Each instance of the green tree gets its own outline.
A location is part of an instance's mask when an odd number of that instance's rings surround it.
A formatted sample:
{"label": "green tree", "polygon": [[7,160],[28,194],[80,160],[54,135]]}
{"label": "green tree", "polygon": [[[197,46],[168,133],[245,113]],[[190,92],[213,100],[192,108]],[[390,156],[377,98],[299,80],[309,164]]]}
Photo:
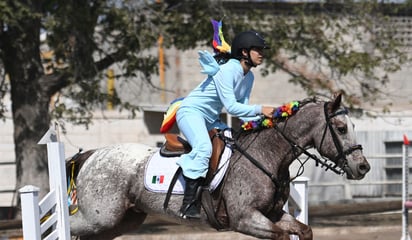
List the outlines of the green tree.
{"label": "green tree", "polygon": [[[9,86],[2,80],[2,101],[9,87],[12,104],[12,116],[14,124],[14,134],[18,189],[27,184],[39,186],[44,194],[48,188],[47,160],[46,149],[42,146],[36,145],[40,138],[49,128],[52,117],[64,117],[78,124],[88,124],[92,116],[92,110],[107,100],[107,94],[100,87],[99,82],[106,69],[115,63],[121,63],[123,68],[122,77],[151,82],[150,76],[158,71],[157,57],[142,53],[146,50],[156,46],[158,37],[162,35],[166,36],[165,46],[173,45],[181,49],[193,47],[197,41],[209,35],[205,33],[209,26],[203,23],[209,21],[209,16],[205,11],[208,7],[205,1],[191,1],[179,3],[156,1],[111,1],[83,0],[63,1],[51,0],[27,1],[1,0],[0,5],[0,54],[5,73],[9,76],[10,82]],[[45,74],[41,57],[41,48],[46,47],[39,39],[42,32],[47,32],[47,46],[54,51],[55,62],[59,63],[53,70],[53,74]],[[71,107],[59,102],[50,112],[51,97],[57,93],[62,97],[73,99],[74,103]],[[115,96],[113,101],[121,108],[136,111],[136,107]],[[5,109],[3,104],[1,113],[3,117]],[[188,14],[182,15],[181,11],[186,11]],[[191,28],[192,32],[186,30]]]}
{"label": "green tree", "polygon": [[[126,1],[70,0],[66,1],[50,0],[0,0],[0,50],[1,62],[10,79],[9,86],[3,78],[0,87],[1,98],[0,113],[3,118],[5,111],[3,102],[6,92],[10,91],[13,119],[18,188],[26,184],[38,185],[45,193],[48,184],[46,149],[36,144],[48,128],[52,118],[65,118],[77,124],[90,124],[93,110],[107,100],[107,94],[100,84],[106,69],[117,62],[122,68],[121,77],[130,81],[145,81],[151,84],[151,77],[158,72],[158,57],[151,55],[146,51],[156,46],[159,35],[165,37],[164,47],[174,47],[183,50],[210,43],[211,29],[210,18],[219,19],[224,16],[224,31],[226,39],[231,40],[235,33],[245,29],[245,25],[265,33],[271,48],[264,74],[282,69],[291,75],[291,82],[299,85],[310,94],[327,94],[339,90],[343,91],[353,106],[362,101],[373,101],[388,81],[388,73],[398,70],[406,57],[390,31],[385,30],[390,22],[385,15],[409,9],[407,4],[397,5],[396,9],[370,1],[345,1],[305,4],[292,4],[265,2],[248,3],[195,0],[191,1]],[[56,67],[52,67],[53,74],[46,74],[41,60],[41,48],[46,46],[39,40],[42,32],[47,33],[47,46],[54,51]],[[51,97],[56,94],[74,100],[71,106],[58,102],[51,112]],[[115,95],[113,101],[121,109],[136,111],[137,107]],[[347,80],[356,79],[356,85]]]}

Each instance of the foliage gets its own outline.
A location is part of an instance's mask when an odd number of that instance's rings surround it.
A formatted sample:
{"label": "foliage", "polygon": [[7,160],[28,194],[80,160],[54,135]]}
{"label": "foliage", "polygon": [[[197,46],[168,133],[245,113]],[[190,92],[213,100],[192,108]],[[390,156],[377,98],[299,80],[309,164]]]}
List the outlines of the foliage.
{"label": "foliage", "polygon": [[362,101],[372,104],[380,97],[386,94],[385,87],[389,80],[388,75],[399,70],[408,59],[405,49],[397,38],[396,31],[397,27],[388,15],[395,16],[405,11],[407,6],[400,5],[396,8],[371,1],[336,1],[332,4],[328,2],[319,4],[305,4],[290,10],[289,15],[277,16],[268,16],[260,23],[260,27],[270,36],[272,49],[271,58],[267,63],[270,70],[266,70],[266,74],[271,71],[282,70],[291,75],[290,82],[300,85],[310,95],[323,95],[330,96],[330,93],[339,91],[345,94],[345,99],[350,105],[359,107]]}
{"label": "foliage", "polygon": [[[241,15],[236,8],[228,8],[229,3],[214,1],[99,1],[95,0],[81,1],[42,1],[38,11],[33,11],[33,7],[20,1],[2,1],[0,13],[3,30],[10,25],[19,24],[19,19],[24,18],[41,19],[41,26],[35,26],[40,31],[47,31],[47,44],[54,52],[55,62],[64,63],[62,67],[53,68],[55,74],[66,72],[68,82],[56,90],[61,98],[73,99],[73,104],[68,107],[64,101],[57,102],[53,110],[54,117],[60,118],[64,116],[74,122],[88,124],[93,110],[107,100],[107,94],[101,87],[100,79],[104,78],[104,70],[114,64],[120,65],[123,69],[122,76],[128,81],[145,81],[151,84],[151,76],[158,72],[158,59],[147,50],[156,46],[159,35],[164,36],[166,47],[174,46],[183,50],[189,49],[199,44],[207,44],[210,40],[211,27],[208,23],[210,18],[220,19],[224,17],[224,31],[227,39],[232,39],[235,33],[244,29],[245,24],[252,23],[256,30],[264,32],[271,45],[270,56],[263,74],[283,70],[291,75],[290,82],[298,84],[310,94],[321,94],[330,95],[330,92],[341,91],[346,94],[346,100],[355,105],[363,101],[373,101],[383,93],[382,89],[388,81],[388,73],[399,70],[401,64],[407,60],[399,44],[393,36],[394,32],[384,31],[392,28],[390,20],[385,15],[404,11],[408,6],[386,7],[372,1],[353,1],[298,4],[279,11],[279,3],[266,2],[263,9],[254,9],[249,6]],[[116,95],[113,102],[122,108],[134,111],[139,107],[123,101]],[[2,84],[2,98],[6,87],[3,79]],[[1,52],[3,60],[8,57],[5,52]],[[20,44],[17,37],[14,44]]]}

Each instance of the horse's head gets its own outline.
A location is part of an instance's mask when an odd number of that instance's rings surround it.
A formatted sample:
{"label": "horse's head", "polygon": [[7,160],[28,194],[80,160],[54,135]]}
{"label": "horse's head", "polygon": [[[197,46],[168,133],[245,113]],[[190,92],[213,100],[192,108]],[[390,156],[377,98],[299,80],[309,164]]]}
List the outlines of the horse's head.
{"label": "horse's head", "polygon": [[332,161],[341,169],[346,173],[348,179],[356,179],[354,180],[362,179],[370,169],[370,166],[367,160],[363,154],[361,145],[357,144],[354,130],[354,126],[349,117],[347,109],[343,108],[341,105],[341,95],[339,95],[331,102],[325,103],[324,108],[325,119],[326,123],[323,132],[319,138],[315,139],[315,145],[318,151],[322,156],[326,157]]}

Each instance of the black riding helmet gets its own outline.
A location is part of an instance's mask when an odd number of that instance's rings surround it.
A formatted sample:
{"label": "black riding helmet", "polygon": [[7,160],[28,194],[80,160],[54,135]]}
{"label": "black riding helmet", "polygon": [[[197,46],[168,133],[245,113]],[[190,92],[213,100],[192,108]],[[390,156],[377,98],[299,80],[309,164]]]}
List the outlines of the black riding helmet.
{"label": "black riding helmet", "polygon": [[232,43],[231,50],[231,57],[239,60],[243,58],[245,58],[242,54],[242,49],[247,49],[248,51],[248,55],[247,59],[249,64],[254,67],[256,66],[255,64],[251,62],[249,54],[250,49],[253,47],[261,48],[263,49],[267,49],[268,47],[265,42],[264,38],[258,33],[254,31],[246,31],[240,33],[236,35]]}

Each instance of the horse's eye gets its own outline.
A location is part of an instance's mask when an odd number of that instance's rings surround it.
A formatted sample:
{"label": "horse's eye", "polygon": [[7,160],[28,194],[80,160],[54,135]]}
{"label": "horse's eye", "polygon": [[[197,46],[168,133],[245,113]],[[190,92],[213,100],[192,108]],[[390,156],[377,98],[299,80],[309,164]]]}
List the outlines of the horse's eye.
{"label": "horse's eye", "polygon": [[347,127],[345,126],[343,127],[337,127],[338,132],[341,134],[346,134],[347,132]]}

